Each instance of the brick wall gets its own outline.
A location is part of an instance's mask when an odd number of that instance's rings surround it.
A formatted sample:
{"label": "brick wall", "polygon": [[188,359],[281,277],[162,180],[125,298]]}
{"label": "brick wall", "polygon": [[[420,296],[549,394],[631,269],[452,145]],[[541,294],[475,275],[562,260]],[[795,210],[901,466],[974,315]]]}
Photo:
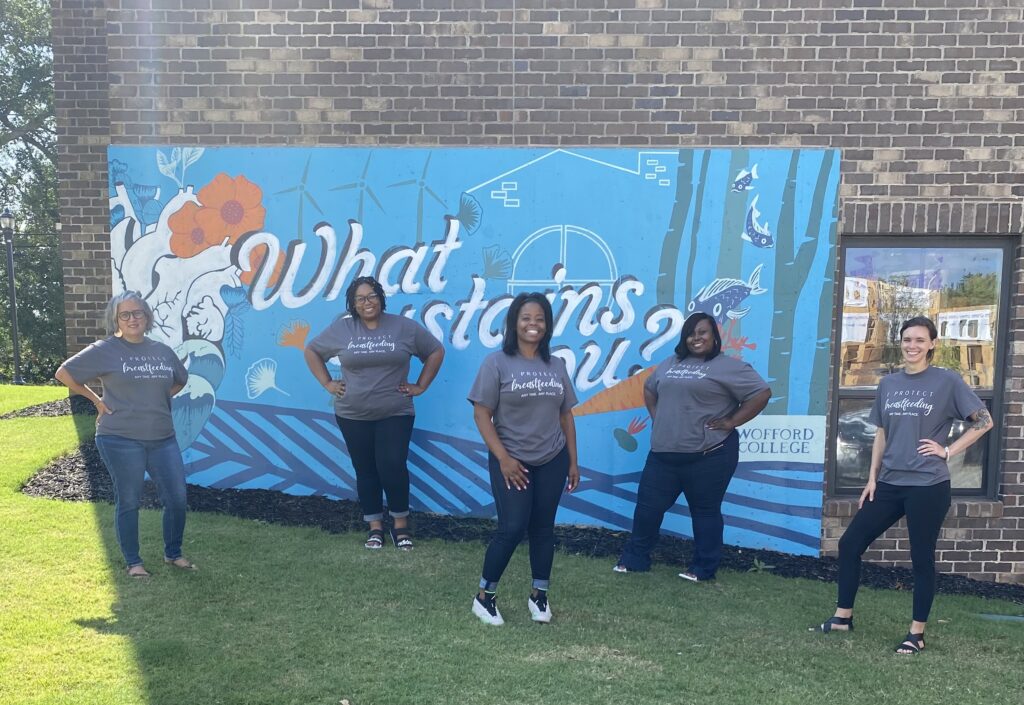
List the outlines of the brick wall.
{"label": "brick wall", "polygon": [[[1024,223],[1024,87],[1024,9],[1018,0],[840,0],[121,0],[54,0],[54,22],[70,352],[78,349],[98,333],[87,320],[109,288],[105,218],[106,144],[661,146],[835,147],[842,149],[841,234],[1004,234],[1019,239]],[[958,503],[940,547],[943,567],[1006,580],[1024,580],[1024,562],[1004,569],[1024,552],[1024,376],[1009,374],[1001,503]],[[1024,264],[1019,259],[1015,274],[1011,370],[1024,370]],[[825,550],[848,519],[848,502],[826,503]],[[890,537],[875,559],[903,562],[899,539]]]}
{"label": "brick wall", "polygon": [[53,3],[53,42],[56,116],[59,136],[57,145],[63,268],[64,274],[67,348],[70,355],[91,343],[102,333],[99,312],[111,295],[111,269],[109,257],[109,210],[107,206],[107,175],[106,148],[110,141],[108,95],[111,78],[107,70],[107,26],[104,0],[70,0]]}

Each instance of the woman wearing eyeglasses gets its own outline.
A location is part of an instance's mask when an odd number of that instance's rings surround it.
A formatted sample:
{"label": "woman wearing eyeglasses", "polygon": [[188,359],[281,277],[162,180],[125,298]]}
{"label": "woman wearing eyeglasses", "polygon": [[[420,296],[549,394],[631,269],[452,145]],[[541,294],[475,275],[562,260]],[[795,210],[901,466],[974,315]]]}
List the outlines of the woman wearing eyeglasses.
{"label": "woman wearing eyeglasses", "polygon": [[[136,578],[151,577],[140,556],[138,512],[145,474],[149,473],[156,484],[163,507],[164,562],[176,568],[194,570],[195,566],[181,554],[186,515],[186,491],[185,472],[172,421],[171,398],[183,388],[188,378],[187,371],[173,350],[165,344],[146,337],[153,325],[153,311],[137,292],[128,291],[114,296],[107,305],[105,319],[110,336],[94,343],[64,362],[55,374],[56,379],[95,404],[98,414],[95,443],[114,484],[117,538],[130,576]],[[85,384],[94,379],[102,381],[103,395],[99,396]]]}
{"label": "woman wearing eyeglasses", "polygon": [[[422,326],[404,316],[385,314],[386,300],[381,284],[371,276],[355,278],[346,291],[348,316],[339,317],[307,345],[304,354],[307,365],[319,383],[333,395],[336,418],[355,471],[358,498],[370,531],[364,545],[369,549],[381,549],[384,544],[384,505],[382,495],[386,496],[388,511],[394,522],[391,537],[396,547],[405,550],[414,548],[409,523],[409,477],[407,461],[414,419],[413,398],[425,392],[437,374],[444,357],[444,347]],[[342,379],[333,379],[324,363],[337,355],[342,368]],[[424,363],[416,382],[408,382],[411,356],[415,356]]]}

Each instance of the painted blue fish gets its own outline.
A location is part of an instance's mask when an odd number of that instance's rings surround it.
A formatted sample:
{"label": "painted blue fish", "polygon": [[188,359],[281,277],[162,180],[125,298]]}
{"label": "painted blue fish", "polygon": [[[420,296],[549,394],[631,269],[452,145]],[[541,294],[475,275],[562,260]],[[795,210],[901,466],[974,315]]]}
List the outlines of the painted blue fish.
{"label": "painted blue fish", "polygon": [[741,192],[753,188],[752,181],[759,178],[757,171],[757,164],[754,164],[750,171],[742,170],[738,173],[730,189],[734,192]]}
{"label": "painted blue fish", "polygon": [[774,246],[774,239],[767,224],[760,224],[756,221],[761,214],[756,207],[759,196],[755,196],[747,211],[745,229],[741,236],[743,240],[750,242],[755,246],[759,248],[770,248]]}
{"label": "painted blue fish", "polygon": [[748,281],[729,278],[718,278],[701,289],[689,303],[687,307],[687,315],[698,311],[708,313],[721,325],[725,323],[726,318],[737,320],[747,315],[751,308],[737,308],[748,296],[766,293],[767,289],[760,288],[759,281],[763,264],[759,264],[753,271]]}

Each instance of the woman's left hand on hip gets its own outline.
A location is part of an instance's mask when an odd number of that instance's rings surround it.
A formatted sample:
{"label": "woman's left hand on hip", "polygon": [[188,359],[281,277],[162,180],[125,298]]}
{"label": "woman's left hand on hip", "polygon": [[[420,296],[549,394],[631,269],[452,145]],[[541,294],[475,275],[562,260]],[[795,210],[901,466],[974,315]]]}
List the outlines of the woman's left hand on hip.
{"label": "woman's left hand on hip", "polygon": [[942,458],[946,458],[946,447],[931,439],[921,439],[917,450],[920,455],[933,456],[937,456]]}
{"label": "woman's left hand on hip", "polygon": [[721,418],[717,419],[713,419],[706,424],[706,428],[713,430],[729,431],[730,432],[736,428],[736,424],[729,418]]}
{"label": "woman's left hand on hip", "polygon": [[402,382],[398,387],[398,391],[407,396],[412,397],[418,396],[424,393],[425,389],[418,384]]}

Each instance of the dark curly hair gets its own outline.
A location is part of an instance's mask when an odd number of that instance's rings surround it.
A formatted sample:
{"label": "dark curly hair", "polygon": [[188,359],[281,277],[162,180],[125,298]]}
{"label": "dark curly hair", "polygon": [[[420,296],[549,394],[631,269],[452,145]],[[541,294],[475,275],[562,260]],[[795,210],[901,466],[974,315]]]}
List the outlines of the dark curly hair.
{"label": "dark curly hair", "polygon": [[361,276],[353,280],[348,287],[346,291],[346,304],[349,314],[354,318],[359,318],[355,303],[356,291],[358,287],[365,284],[371,286],[378,298],[381,312],[383,313],[386,309],[386,298],[381,284],[372,276]]}
{"label": "dark curly hair", "polygon": [[698,312],[689,316],[684,322],[678,343],[674,351],[677,357],[681,360],[686,358],[690,354],[686,343],[686,339],[691,336],[700,322],[705,320],[709,322],[714,342],[712,351],[706,355],[705,359],[710,360],[717,356],[721,351],[722,343],[720,332],[716,321],[714,317],[704,312]]}
{"label": "dark curly hair", "polygon": [[511,356],[519,353],[519,345],[517,329],[517,320],[523,306],[528,303],[534,303],[540,306],[544,314],[546,323],[546,330],[538,346],[538,352],[542,360],[546,363],[551,360],[550,343],[552,338],[554,325],[552,307],[546,297],[541,292],[533,292],[529,293],[521,293],[514,298],[508,310],[505,323],[505,330],[502,349],[505,354]]}

